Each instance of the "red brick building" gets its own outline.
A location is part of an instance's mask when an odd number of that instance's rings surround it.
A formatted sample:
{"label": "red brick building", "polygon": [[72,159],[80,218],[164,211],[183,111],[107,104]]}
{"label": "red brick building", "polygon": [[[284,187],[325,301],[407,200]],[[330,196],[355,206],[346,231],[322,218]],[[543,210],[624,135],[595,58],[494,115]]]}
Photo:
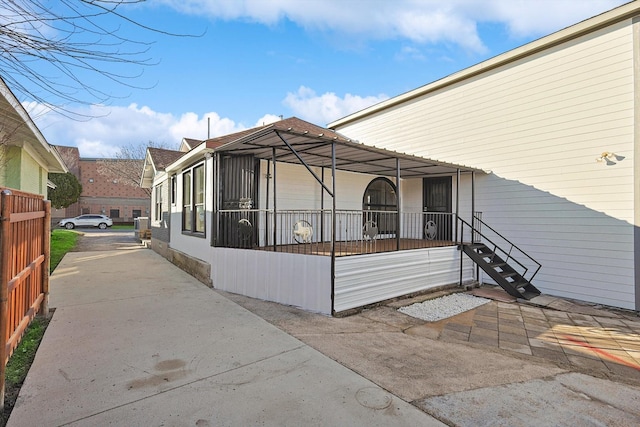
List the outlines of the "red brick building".
{"label": "red brick building", "polygon": [[119,169],[142,172],[143,160],[102,159],[92,158],[80,158],[77,147],[67,147],[57,146],[58,149],[68,168],[79,180],[83,189],[79,202],[72,205],[65,209],[57,210],[51,214],[57,218],[72,217],[82,214],[102,214],[110,216],[115,223],[128,223],[133,222],[134,218],[148,216],[150,207],[150,195],[147,189],[140,188],[134,180],[126,174],[118,173]]}

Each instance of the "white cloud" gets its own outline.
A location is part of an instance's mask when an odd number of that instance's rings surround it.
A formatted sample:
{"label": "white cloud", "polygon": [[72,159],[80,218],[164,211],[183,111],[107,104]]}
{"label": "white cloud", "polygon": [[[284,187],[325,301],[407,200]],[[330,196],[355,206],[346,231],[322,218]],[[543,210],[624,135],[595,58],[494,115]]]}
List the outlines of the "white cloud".
{"label": "white cloud", "polygon": [[166,4],[185,13],[209,16],[216,19],[231,20],[242,20],[275,26],[285,18],[308,30],[332,32],[361,36],[366,39],[403,39],[418,43],[453,43],[471,51],[482,52],[487,50],[476,28],[479,23],[502,23],[508,28],[512,36],[535,36],[547,34],[627,2],[628,0],[483,0],[397,0],[393,1],[383,0],[269,0],[161,0]]}
{"label": "white cloud", "polygon": [[529,1],[525,0],[497,1],[487,2],[485,11],[487,15],[487,20],[497,21],[505,23],[512,35],[517,36],[545,35],[594,16],[628,2],[628,0],[583,0],[579,1],[571,0],[543,0]]}
{"label": "white cloud", "polygon": [[395,55],[395,59],[401,61],[408,59],[419,61],[424,61],[428,58],[418,49],[414,47],[407,46],[403,46],[400,51]]}
{"label": "white cloud", "polygon": [[302,86],[294,93],[288,93],[286,97],[283,101],[283,104],[291,109],[295,115],[300,118],[322,126],[332,121],[368,107],[372,105],[388,99],[388,96],[384,95],[362,97],[357,95],[347,94],[342,99],[332,92],[328,92],[318,96],[313,89]]}
{"label": "white cloud", "polygon": [[151,141],[171,147],[177,148],[183,137],[202,139],[207,137],[209,123],[211,137],[232,133],[247,128],[228,118],[221,118],[215,111],[201,115],[191,112],[185,113],[178,117],[169,113],[157,112],[146,106],[140,107],[136,104],[107,107],[98,105],[76,110],[74,112],[92,118],[86,121],[73,120],[50,111],[46,113],[46,107],[31,103],[24,105],[28,112],[38,112],[31,116],[49,143],[56,145],[78,146],[82,157],[111,157],[118,151],[119,147],[134,144],[145,144]]}
{"label": "white cloud", "polygon": [[258,120],[255,124],[255,127],[267,125],[278,121],[282,119],[282,117],[271,114],[267,114],[259,119]]}
{"label": "white cloud", "polygon": [[[193,112],[187,112],[177,116],[170,113],[157,112],[147,106],[139,106],[134,103],[127,106],[113,106],[109,107],[98,105],[73,110],[74,116],[94,117],[84,122],[65,117],[36,102],[23,104],[49,143],[56,145],[77,146],[82,157],[112,157],[118,152],[119,147],[140,144],[146,144],[150,141],[169,147],[177,148],[182,138],[204,139],[208,136],[215,137],[243,130],[249,126],[219,116],[215,111],[199,115]],[[288,93],[282,104],[292,109],[293,115],[317,124],[322,125],[389,98],[385,95],[363,97],[347,93],[342,99],[332,92],[318,95],[311,89],[301,86],[296,93]],[[265,114],[248,127],[266,125],[281,120],[279,115]]]}

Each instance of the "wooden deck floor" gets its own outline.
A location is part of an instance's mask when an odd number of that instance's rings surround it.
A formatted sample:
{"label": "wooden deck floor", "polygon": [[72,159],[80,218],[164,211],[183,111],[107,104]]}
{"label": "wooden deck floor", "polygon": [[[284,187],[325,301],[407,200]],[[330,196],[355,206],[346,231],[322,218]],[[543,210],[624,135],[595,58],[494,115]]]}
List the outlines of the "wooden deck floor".
{"label": "wooden deck floor", "polygon": [[[397,247],[397,243],[395,238],[389,239],[378,239],[370,241],[336,242],[336,256],[345,256],[387,252],[396,251]],[[318,243],[307,243],[283,245],[277,245],[274,250],[278,252],[327,256],[331,255],[331,242],[322,242]],[[420,249],[425,248],[452,246],[457,243],[445,240],[402,239],[400,240],[400,250]],[[274,251],[273,245],[266,247],[256,247],[257,250]]]}

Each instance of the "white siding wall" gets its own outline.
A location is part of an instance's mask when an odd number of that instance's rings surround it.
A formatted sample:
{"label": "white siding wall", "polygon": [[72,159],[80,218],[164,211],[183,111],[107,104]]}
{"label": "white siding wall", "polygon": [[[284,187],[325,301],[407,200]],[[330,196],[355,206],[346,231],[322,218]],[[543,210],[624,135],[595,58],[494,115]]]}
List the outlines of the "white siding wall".
{"label": "white siding wall", "polygon": [[250,250],[219,248],[211,248],[212,283],[215,288],[252,297],[294,306],[307,310],[331,315],[331,257],[313,256]]}
{"label": "white siding wall", "polygon": [[[598,31],[397,106],[338,128],[340,132],[365,143],[492,171],[491,175],[477,176],[476,210],[483,211],[485,219],[544,265],[535,282],[542,292],[634,309],[633,235],[634,153],[633,51],[631,23],[627,21]],[[462,216],[469,218],[469,179],[466,175],[461,192]],[[612,166],[594,161],[605,150],[626,157]]]}
{"label": "white siding wall", "polygon": [[[304,166],[278,163],[276,175],[277,183],[277,210],[310,209],[321,209],[321,186]],[[364,192],[367,186],[376,176],[340,171],[336,171],[336,179],[337,209],[346,210],[361,210]],[[266,162],[262,161],[261,165],[260,182],[260,208],[265,210],[267,184],[265,176],[267,172]],[[331,169],[327,168],[324,175],[325,184],[330,190],[332,187]],[[332,209],[332,199],[325,191],[324,200],[324,209]],[[269,209],[273,208],[273,180],[269,184]],[[321,168],[312,168],[318,177],[322,176]],[[270,172],[273,176],[273,167]]]}
{"label": "white siding wall", "polygon": [[[460,275],[459,252],[456,247],[444,247],[442,248],[422,249],[407,251],[393,252],[336,258],[335,272],[335,311],[338,312],[400,296],[458,282]],[[473,279],[473,266],[469,259],[464,258],[463,281],[469,281]]]}

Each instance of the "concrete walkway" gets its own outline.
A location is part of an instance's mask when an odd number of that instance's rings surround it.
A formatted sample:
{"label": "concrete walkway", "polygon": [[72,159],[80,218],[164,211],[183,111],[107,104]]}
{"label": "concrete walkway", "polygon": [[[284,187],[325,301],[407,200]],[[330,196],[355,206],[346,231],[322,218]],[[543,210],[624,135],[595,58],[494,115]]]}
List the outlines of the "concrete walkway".
{"label": "concrete walkway", "polygon": [[320,353],[200,283],[150,250],[134,248],[108,251],[68,253],[52,277],[50,305],[56,309],[8,423],[10,427],[39,425],[206,426],[297,426],[301,425],[432,426],[444,425],[422,411]]}

